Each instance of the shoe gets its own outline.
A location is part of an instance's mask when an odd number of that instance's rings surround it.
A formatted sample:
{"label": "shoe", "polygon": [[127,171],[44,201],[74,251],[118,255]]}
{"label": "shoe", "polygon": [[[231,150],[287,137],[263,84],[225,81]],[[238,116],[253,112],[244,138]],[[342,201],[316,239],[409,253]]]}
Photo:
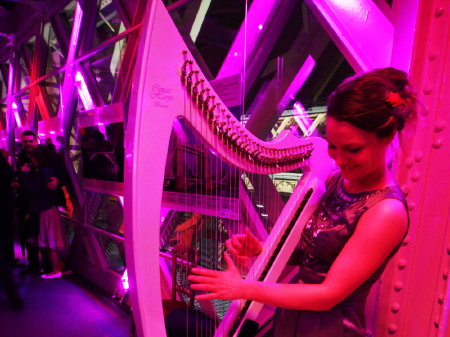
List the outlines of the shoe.
{"label": "shoe", "polygon": [[45,279],[49,279],[58,278],[62,277],[62,272],[57,272],[59,273],[51,274],[45,274],[41,275],[41,278]]}
{"label": "shoe", "polygon": [[63,270],[62,273],[62,275],[72,275],[73,273],[74,272],[70,269],[66,269],[68,270]]}

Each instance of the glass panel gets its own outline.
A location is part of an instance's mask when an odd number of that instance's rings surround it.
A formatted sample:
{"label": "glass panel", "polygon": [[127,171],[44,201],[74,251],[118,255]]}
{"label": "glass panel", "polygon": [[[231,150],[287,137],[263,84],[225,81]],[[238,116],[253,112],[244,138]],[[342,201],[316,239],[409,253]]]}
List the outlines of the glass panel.
{"label": "glass panel", "polygon": [[74,123],[71,129],[71,132],[69,138],[68,150],[68,154],[74,168],[74,170],[78,177],[80,182],[82,177],[82,158],[81,153],[80,136],[78,132],[78,114],[75,114]]}
{"label": "glass panel", "polygon": [[[0,100],[2,100],[6,98],[8,92],[7,85],[7,78],[3,79],[3,72],[0,72]],[[5,71],[5,76],[7,76],[9,68],[9,64],[2,64],[4,65],[0,65]]]}
{"label": "glass panel", "polygon": [[39,83],[40,88],[44,90],[44,94],[47,93],[46,100],[49,105],[49,116],[50,118],[58,116],[58,111],[60,104],[61,99],[60,94],[60,86],[63,81],[63,77],[64,73],[62,72],[55,75],[48,77],[43,81]]}
{"label": "glass panel", "polygon": [[103,230],[115,235],[124,236],[123,223],[123,208],[119,197],[115,196],[92,192],[86,192],[86,205],[88,205],[87,214],[87,220],[89,225]]}
{"label": "glass panel", "polygon": [[59,68],[64,65],[65,61],[65,56],[64,56],[59,43],[54,33],[52,25],[48,22],[44,27],[43,37],[48,47],[47,60],[46,74],[51,72],[54,70]]}
{"label": "glass panel", "polygon": [[124,26],[116,9],[114,5],[114,1],[110,0],[100,0],[100,6],[97,18],[96,28],[93,43],[93,47],[97,46],[103,42],[108,40],[124,31]]}
{"label": "glass panel", "polygon": [[124,152],[124,137],[123,122],[106,124],[102,122],[96,126],[92,126],[80,128],[81,146],[83,169],[83,177],[89,179],[112,181],[123,182]]}
{"label": "glass panel", "polygon": [[[225,263],[222,257],[225,250],[225,242],[229,237],[228,232],[233,232],[238,225],[238,221],[231,219],[212,216],[196,213],[165,209],[164,213],[167,214],[161,227],[161,245],[160,249],[163,251],[171,251],[172,247],[177,244],[187,245],[193,247],[197,250],[197,265],[207,268],[219,270],[226,268]],[[230,301],[220,301],[212,301],[218,315],[221,319],[230,305]],[[196,308],[201,309],[196,300]],[[188,301],[186,297],[182,300]]]}
{"label": "glass panel", "polygon": [[[20,88],[21,89],[25,87],[31,83],[30,74],[29,76],[28,71],[23,59],[24,58],[21,58],[20,63],[21,66],[20,71],[21,71]],[[25,48],[30,49],[31,49],[31,47],[29,43],[25,45]],[[30,57],[30,63],[31,61],[31,55]],[[32,47],[34,48],[34,44]]]}
{"label": "glass panel", "polygon": [[75,0],[73,0],[68,4],[60,14],[66,21],[69,26],[68,31],[72,31],[73,21],[75,10],[76,5],[77,1]]}
{"label": "glass panel", "polygon": [[[202,71],[209,71],[215,78],[222,64],[227,55],[234,40],[245,17],[246,3],[250,6],[252,1],[211,1],[209,5],[205,6],[209,1],[196,1],[191,1],[188,5],[172,11],[170,13],[179,30],[180,34],[192,41],[192,46],[195,46],[195,54],[202,57],[206,67]],[[169,3],[169,1],[164,2]]]}
{"label": "glass panel", "polygon": [[92,56],[89,60],[90,67],[102,94],[103,99],[107,104],[111,103],[111,99],[113,94],[115,85],[119,71],[126,45],[126,39],[124,38],[108,46]]}
{"label": "glass panel", "polygon": [[100,244],[101,249],[106,262],[109,268],[110,269],[122,275],[125,270],[125,253],[124,246],[123,242],[118,242],[118,241],[104,235],[97,233],[96,232],[96,236]]}
{"label": "glass panel", "polygon": [[17,97],[16,102],[18,111],[17,118],[15,115],[16,127],[21,126],[22,126],[27,119],[28,115],[29,105],[29,98],[30,90],[28,89],[24,91],[22,91],[20,96]]}
{"label": "glass panel", "polygon": [[65,216],[61,217],[64,230],[66,244],[70,247],[73,241],[75,234],[76,229],[77,227],[77,223]]}
{"label": "glass panel", "polygon": [[[6,115],[7,107],[6,102],[4,103],[0,103],[0,117],[1,129],[6,131],[7,125],[6,119],[7,121]],[[7,145],[7,142],[5,143],[3,139],[2,140],[2,144],[5,144]],[[8,146],[4,147],[7,148],[7,147]]]}

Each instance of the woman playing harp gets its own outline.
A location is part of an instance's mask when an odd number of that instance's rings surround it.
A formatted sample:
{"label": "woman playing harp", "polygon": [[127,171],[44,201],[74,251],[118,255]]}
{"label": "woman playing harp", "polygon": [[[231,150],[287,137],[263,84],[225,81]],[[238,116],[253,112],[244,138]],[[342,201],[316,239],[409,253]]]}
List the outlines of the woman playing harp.
{"label": "woman playing harp", "polygon": [[290,284],[249,281],[243,279],[231,257],[242,264],[250,257],[261,253],[264,248],[250,232],[232,237],[227,243],[231,256],[225,253],[228,271],[218,271],[196,268],[190,278],[194,283],[193,288],[209,292],[198,296],[199,299],[248,299],[277,307],[273,328],[273,336],[296,336],[309,337],[330,336],[365,337],[365,321],[364,317],[365,301],[371,287],[379,278],[388,262],[397,251],[408,230],[408,213],[404,197],[388,168],[386,157],[387,151],[396,134],[404,128],[407,122],[414,120],[416,113],[416,98],[406,74],[393,68],[385,68],[376,70],[345,80],[329,98],[326,134],[329,155],[335,160],[341,171],[328,178],[327,190],[318,207],[305,227],[300,239],[301,252],[295,262],[299,267],[299,271]]}

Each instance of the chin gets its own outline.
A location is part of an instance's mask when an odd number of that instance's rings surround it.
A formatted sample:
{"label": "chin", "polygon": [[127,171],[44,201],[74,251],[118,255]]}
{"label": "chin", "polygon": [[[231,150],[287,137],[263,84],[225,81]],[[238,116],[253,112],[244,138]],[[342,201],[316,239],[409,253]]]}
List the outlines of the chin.
{"label": "chin", "polygon": [[341,174],[344,179],[349,180],[361,180],[363,177],[364,176],[360,173],[354,170],[341,170]]}

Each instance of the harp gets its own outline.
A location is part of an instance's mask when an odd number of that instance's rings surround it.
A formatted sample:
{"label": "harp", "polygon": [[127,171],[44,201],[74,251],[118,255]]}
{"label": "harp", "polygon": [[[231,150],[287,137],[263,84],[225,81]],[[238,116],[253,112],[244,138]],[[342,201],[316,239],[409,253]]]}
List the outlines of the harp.
{"label": "harp", "polygon": [[[286,133],[272,142],[263,142],[245,130],[237,119],[231,114],[210,85],[180,36],[163,3],[158,0],[150,3],[144,22],[136,68],[134,86],[130,103],[126,141],[125,191],[126,247],[128,273],[130,278],[130,294],[134,318],[140,336],[165,336],[163,313],[161,303],[159,259],[160,214],[166,158],[173,122],[176,117],[182,117],[205,143],[214,150],[218,157],[244,171],[262,174],[271,174],[288,171],[302,167],[304,176],[286,205],[266,241],[264,252],[256,260],[247,276],[259,280],[276,281],[299,238],[302,228],[323,193],[323,183],[330,172],[331,164],[326,153],[326,142],[319,138],[298,138]],[[256,319],[262,306],[248,301],[236,301],[230,307],[215,331],[216,336],[239,335],[244,323]]]}

